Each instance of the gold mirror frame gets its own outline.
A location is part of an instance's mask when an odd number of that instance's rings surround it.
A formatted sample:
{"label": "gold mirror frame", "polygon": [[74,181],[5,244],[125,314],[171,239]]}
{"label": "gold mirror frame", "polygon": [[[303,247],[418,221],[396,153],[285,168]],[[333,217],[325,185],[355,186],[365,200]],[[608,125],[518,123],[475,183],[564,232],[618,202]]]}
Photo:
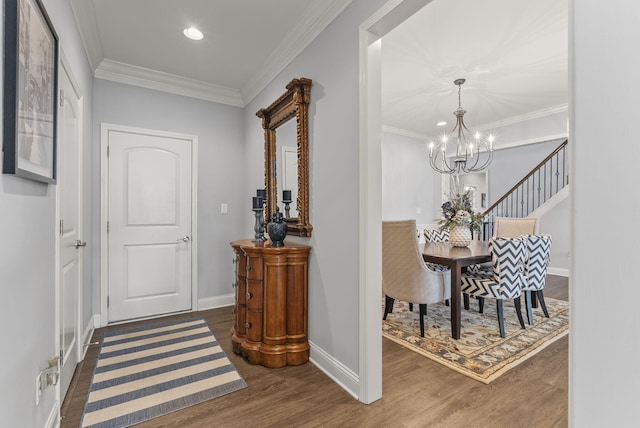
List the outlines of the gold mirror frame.
{"label": "gold mirror frame", "polygon": [[297,206],[298,216],[294,218],[285,218],[288,228],[288,234],[306,237],[311,237],[313,227],[309,222],[309,165],[308,142],[308,107],[310,100],[311,79],[299,78],[291,81],[286,87],[287,91],[269,106],[258,111],[256,115],[262,119],[262,126],[264,130],[265,176],[265,185],[267,196],[265,215],[265,223],[269,221],[276,208],[278,202],[277,187],[276,142],[276,131],[278,127],[295,117],[297,129],[298,187]]}

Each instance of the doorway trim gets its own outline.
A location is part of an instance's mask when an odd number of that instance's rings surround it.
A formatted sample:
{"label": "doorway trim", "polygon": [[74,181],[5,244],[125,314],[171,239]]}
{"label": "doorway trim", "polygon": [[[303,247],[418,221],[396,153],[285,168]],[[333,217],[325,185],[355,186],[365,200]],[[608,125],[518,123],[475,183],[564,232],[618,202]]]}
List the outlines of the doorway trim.
{"label": "doorway trim", "polygon": [[359,26],[359,179],[359,320],[358,334],[359,338],[359,383],[358,400],[367,404],[374,402],[382,397],[382,325],[380,314],[380,302],[382,278],[381,261],[382,257],[381,204],[382,187],[381,174],[381,141],[382,135],[381,112],[381,38],[433,0],[390,0]]}
{"label": "doorway trim", "polygon": [[101,189],[100,232],[100,315],[96,322],[96,326],[103,327],[108,326],[108,309],[107,305],[108,291],[108,240],[107,227],[109,190],[108,183],[108,159],[107,152],[109,131],[115,131],[144,134],[190,141],[192,150],[191,165],[192,173],[191,177],[192,183],[191,198],[192,202],[191,217],[192,231],[191,240],[192,244],[191,275],[191,311],[198,311],[198,237],[197,217],[198,172],[198,139],[196,135],[185,134],[106,123],[101,123],[100,134]]}

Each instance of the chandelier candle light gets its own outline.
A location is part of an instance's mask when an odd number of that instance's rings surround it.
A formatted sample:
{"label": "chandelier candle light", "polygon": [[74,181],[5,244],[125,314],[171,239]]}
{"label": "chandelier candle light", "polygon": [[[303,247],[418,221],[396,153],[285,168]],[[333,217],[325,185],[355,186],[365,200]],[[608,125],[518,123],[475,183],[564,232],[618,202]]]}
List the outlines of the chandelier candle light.
{"label": "chandelier candle light", "polygon": [[[429,157],[431,167],[438,172],[445,174],[458,174],[462,172],[468,173],[480,171],[488,167],[492,160],[493,154],[493,144],[494,138],[491,134],[485,139],[478,131],[473,137],[467,136],[472,134],[465,125],[463,117],[466,112],[461,106],[461,86],[466,82],[465,78],[455,79],[454,84],[458,86],[458,96],[459,106],[457,110],[453,113],[456,117],[456,124],[449,134],[442,136],[440,143],[436,145],[432,140],[429,145],[430,152]],[[451,139],[455,139],[455,154],[451,153],[447,154],[447,146]]]}

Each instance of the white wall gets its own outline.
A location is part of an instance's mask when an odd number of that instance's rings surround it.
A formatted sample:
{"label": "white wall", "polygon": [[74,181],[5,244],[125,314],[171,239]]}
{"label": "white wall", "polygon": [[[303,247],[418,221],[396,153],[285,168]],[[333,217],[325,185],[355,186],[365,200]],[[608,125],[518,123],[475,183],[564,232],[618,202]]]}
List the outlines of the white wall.
{"label": "white wall", "polygon": [[[43,427],[57,410],[55,387],[45,388],[39,406],[35,405],[35,376],[47,366],[47,359],[55,356],[55,252],[56,214],[55,185],[47,185],[0,174],[0,282],[3,292],[0,308],[0,323],[3,327],[0,335],[3,351],[0,355],[0,413],[3,427]],[[43,0],[60,40],[60,45],[70,63],[85,98],[85,138],[83,150],[87,157],[91,155],[90,135],[92,80],[68,1],[64,0]],[[85,280],[91,276],[91,247],[86,249]],[[85,218],[86,225],[92,221],[88,209]],[[91,316],[91,310],[86,310],[84,314],[85,321]],[[88,182],[91,171],[84,172]],[[91,235],[82,238],[91,242]]]}
{"label": "white wall", "polygon": [[[382,220],[416,219],[416,224],[430,224],[440,217],[441,196],[439,191],[440,187],[440,174],[436,173],[429,165],[428,153],[424,141],[388,132],[384,132],[382,138]],[[416,213],[419,207],[422,214]]]}
{"label": "white wall", "polygon": [[[198,136],[198,274],[199,300],[232,294],[233,270],[231,249],[228,242],[249,235],[252,229],[242,227],[246,212],[251,212],[251,200],[243,195],[245,175],[242,166],[245,155],[242,109],[137,87],[96,79],[94,94],[94,143],[97,148],[100,144],[100,123],[108,123],[194,135]],[[93,307],[97,314],[100,309],[100,273],[97,267],[94,271]],[[96,173],[93,178],[92,187],[94,194],[94,210],[99,214],[100,174]],[[95,172],[100,170],[99,150],[95,150],[93,165]],[[100,224],[96,221],[93,231],[97,241],[100,236]],[[228,214],[220,214],[221,203],[228,203]]]}
{"label": "white wall", "polygon": [[640,88],[637,83],[640,60],[636,46],[640,36],[640,3],[626,0],[611,0],[606,2],[573,0],[571,13],[570,46],[572,50],[570,74],[572,100],[570,137],[573,167],[571,177],[572,254],[570,287],[571,311],[569,394],[570,426],[583,428],[600,427],[638,427],[638,400],[640,393],[640,313],[637,309],[640,293],[637,277],[638,244],[635,238],[635,217],[640,205],[636,188],[639,150],[636,118],[625,119],[629,113],[637,112]]}

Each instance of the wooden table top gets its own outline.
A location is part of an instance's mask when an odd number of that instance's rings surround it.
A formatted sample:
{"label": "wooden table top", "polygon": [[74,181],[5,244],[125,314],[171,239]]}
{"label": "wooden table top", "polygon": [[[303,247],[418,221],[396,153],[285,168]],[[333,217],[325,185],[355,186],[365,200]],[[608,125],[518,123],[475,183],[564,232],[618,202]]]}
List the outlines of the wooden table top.
{"label": "wooden table top", "polygon": [[435,262],[449,260],[464,260],[472,262],[481,262],[486,261],[489,256],[488,241],[474,241],[467,247],[454,247],[449,242],[435,243],[425,243],[422,250],[423,257],[429,261]]}

